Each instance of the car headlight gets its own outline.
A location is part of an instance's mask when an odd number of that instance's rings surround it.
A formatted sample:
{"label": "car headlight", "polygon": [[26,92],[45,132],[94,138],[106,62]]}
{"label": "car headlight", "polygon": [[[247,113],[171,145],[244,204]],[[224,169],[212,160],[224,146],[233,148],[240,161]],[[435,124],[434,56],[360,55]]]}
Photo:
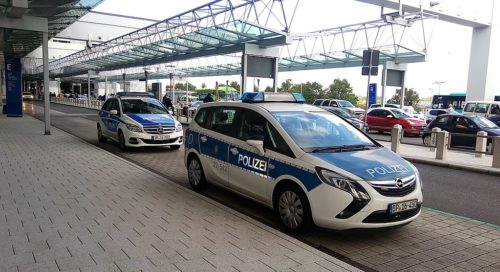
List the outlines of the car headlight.
{"label": "car headlight", "polygon": [[421,189],[423,189],[423,183],[419,173],[419,170],[412,164],[410,164],[412,167],[415,173],[417,181],[421,184],[420,185]]}
{"label": "car headlight", "polygon": [[344,191],[352,195],[354,199],[359,200],[365,201],[369,201],[370,197],[368,194],[360,184],[353,180],[348,178],[329,170],[317,167],[316,169],[317,173],[321,180],[327,184]]}
{"label": "car headlight", "polygon": [[142,128],[134,124],[126,124],[127,129],[133,132],[142,132]]}
{"label": "car headlight", "polygon": [[178,123],[175,130],[177,132],[179,132],[183,130],[182,124]]}

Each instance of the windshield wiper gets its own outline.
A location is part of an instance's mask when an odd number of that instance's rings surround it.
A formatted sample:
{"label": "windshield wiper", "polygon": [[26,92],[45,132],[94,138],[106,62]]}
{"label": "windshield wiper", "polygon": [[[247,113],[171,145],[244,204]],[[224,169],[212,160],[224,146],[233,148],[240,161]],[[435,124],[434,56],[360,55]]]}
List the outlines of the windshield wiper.
{"label": "windshield wiper", "polygon": [[334,152],[344,152],[351,151],[368,150],[373,148],[377,148],[377,146],[372,144],[362,144],[360,145],[345,145],[339,146],[323,147],[314,149],[311,151],[312,153],[327,152],[327,151]]}

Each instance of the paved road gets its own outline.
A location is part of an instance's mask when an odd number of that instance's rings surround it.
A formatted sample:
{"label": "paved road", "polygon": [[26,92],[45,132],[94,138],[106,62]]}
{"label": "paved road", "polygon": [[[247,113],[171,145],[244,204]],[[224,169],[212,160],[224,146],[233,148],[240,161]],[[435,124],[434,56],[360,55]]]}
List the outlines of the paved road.
{"label": "paved road", "polygon": [[[398,271],[405,267],[413,271],[433,271],[460,263],[466,264],[469,259],[482,254],[493,254],[500,265],[500,232],[495,243],[490,243],[493,252],[484,252],[484,246],[479,252],[477,247],[482,246],[478,240],[463,242],[467,239],[478,236],[467,233],[453,234],[457,231],[478,230],[474,224],[469,224],[462,219],[441,214],[428,209],[423,212],[421,217],[405,227],[394,229],[338,232],[319,229],[298,238],[358,267],[367,271]],[[498,217],[500,187],[496,177],[489,176],[449,169],[417,164],[424,180],[424,206],[449,212],[487,222],[500,225],[500,217]],[[52,109],[65,113],[51,115],[53,125],[82,139],[152,170],[184,186],[188,186],[185,168],[182,161],[184,149],[172,150],[165,148],[145,148],[122,153],[115,143],[98,143],[96,136],[96,111],[52,104]],[[222,189],[213,186],[203,193],[213,199],[273,227],[278,228],[275,220],[268,209]],[[450,254],[469,254],[467,258],[463,258],[450,262]],[[34,116],[42,120],[44,114],[34,112]]]}

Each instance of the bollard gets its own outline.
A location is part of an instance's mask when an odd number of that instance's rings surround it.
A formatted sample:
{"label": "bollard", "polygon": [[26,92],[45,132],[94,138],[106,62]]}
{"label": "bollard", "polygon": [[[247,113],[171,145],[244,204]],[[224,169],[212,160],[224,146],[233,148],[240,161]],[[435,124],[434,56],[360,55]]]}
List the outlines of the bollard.
{"label": "bollard", "polygon": [[500,136],[495,136],[497,137],[493,137],[492,146],[492,155],[493,153],[492,167],[496,168],[500,168]]}
{"label": "bollard", "polygon": [[[475,150],[478,152],[486,152],[486,150],[487,138],[481,137],[482,136],[487,136],[487,133],[483,131],[479,131],[477,134],[478,137],[476,139],[476,146]],[[476,153],[475,156],[477,158],[481,158],[485,154],[481,153]]]}
{"label": "bollard", "polygon": [[402,126],[400,125],[394,125],[394,126],[391,131],[391,150],[396,153],[399,153],[400,149],[401,138],[402,132]]}
{"label": "bollard", "polygon": [[436,159],[443,160],[445,160],[447,156],[447,152],[448,150],[447,146],[448,142],[449,134],[447,131],[441,131],[437,133],[437,141]]}
{"label": "bollard", "polygon": [[430,146],[430,151],[435,151],[437,135],[437,133],[441,131],[441,129],[437,127],[436,127],[432,129],[431,138],[429,143],[431,147]]}

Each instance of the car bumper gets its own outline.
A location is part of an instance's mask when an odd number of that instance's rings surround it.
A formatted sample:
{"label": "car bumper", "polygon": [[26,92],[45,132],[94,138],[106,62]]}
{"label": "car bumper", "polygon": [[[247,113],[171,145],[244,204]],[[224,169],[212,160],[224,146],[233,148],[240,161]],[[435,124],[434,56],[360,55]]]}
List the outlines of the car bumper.
{"label": "car bumper", "polygon": [[[379,194],[373,189],[369,190],[371,200],[361,210],[350,217],[345,219],[335,218],[342,211],[351,203],[352,199],[350,195],[332,187],[333,186],[323,184],[309,193],[309,199],[311,206],[313,220],[316,225],[320,227],[338,230],[356,229],[363,228],[381,228],[402,225],[410,222],[418,217],[421,212],[421,206],[423,199],[420,184],[416,185],[415,190],[407,195],[400,197],[386,197]],[[389,214],[389,208],[390,204],[397,203],[416,199],[419,206],[415,209],[395,214]]]}
{"label": "car bumper", "polygon": [[183,131],[175,132],[168,134],[161,134],[167,138],[160,140],[153,140],[153,136],[158,136],[158,134],[154,134],[133,132],[127,130],[124,133],[125,140],[128,147],[133,147],[156,146],[163,146],[178,145],[182,145],[184,137],[183,136]]}

